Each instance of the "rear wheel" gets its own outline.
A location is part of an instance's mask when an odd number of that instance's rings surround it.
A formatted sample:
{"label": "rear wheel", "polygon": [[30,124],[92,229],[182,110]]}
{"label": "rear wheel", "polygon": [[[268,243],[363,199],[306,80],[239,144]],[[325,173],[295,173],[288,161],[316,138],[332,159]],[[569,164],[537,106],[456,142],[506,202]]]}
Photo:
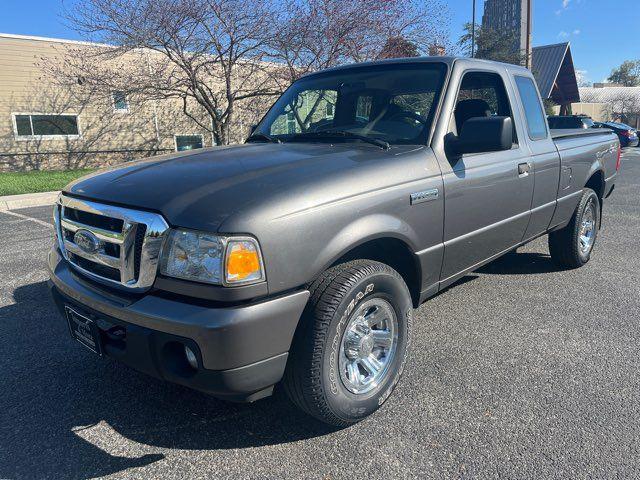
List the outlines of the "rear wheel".
{"label": "rear wheel", "polygon": [[574,268],[580,267],[588,262],[595,245],[598,231],[600,212],[600,201],[596,193],[589,188],[585,188],[580,201],[569,224],[563,229],[549,233],[549,248],[552,259],[555,263],[563,267]]}
{"label": "rear wheel", "polygon": [[377,410],[388,398],[399,380],[408,355],[413,307],[408,289],[401,276],[389,266],[375,261],[357,260],[330,268],[311,288],[311,296],[292,346],[284,382],[287,394],[298,407],[322,421],[331,425],[344,426],[357,422]]}

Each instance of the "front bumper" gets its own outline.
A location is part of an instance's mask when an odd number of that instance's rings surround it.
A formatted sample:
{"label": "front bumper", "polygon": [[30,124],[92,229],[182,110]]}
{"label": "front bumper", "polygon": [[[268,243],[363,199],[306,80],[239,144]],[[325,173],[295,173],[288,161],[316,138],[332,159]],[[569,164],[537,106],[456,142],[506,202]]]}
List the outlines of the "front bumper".
{"label": "front bumper", "polygon": [[[230,306],[157,295],[150,293],[140,297],[126,297],[114,294],[86,280],[74,271],[62,257],[57,249],[52,249],[48,259],[51,292],[62,314],[66,304],[95,320],[98,329],[103,352],[142,372],[218,396],[236,400],[253,400],[270,393],[272,386],[282,378],[294,332],[309,296],[309,291],[302,290],[283,296],[249,304]],[[187,367],[180,356],[185,344],[197,354],[199,367],[196,371]]]}

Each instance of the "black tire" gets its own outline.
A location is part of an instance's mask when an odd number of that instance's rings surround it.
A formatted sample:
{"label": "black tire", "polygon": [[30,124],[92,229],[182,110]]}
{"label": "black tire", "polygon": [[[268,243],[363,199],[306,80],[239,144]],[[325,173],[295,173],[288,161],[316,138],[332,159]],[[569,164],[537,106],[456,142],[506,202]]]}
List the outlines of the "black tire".
{"label": "black tire", "polygon": [[[311,287],[311,295],[293,342],[284,379],[284,387],[291,401],[304,411],[323,422],[334,426],[343,427],[359,421],[376,411],[388,398],[399,381],[406,362],[411,341],[411,329],[413,309],[410,293],[401,276],[392,268],[382,263],[368,260],[354,260],[327,270]],[[397,339],[394,343],[396,353],[389,355],[388,366],[378,385],[369,392],[355,394],[348,390],[340,375],[340,360],[343,335],[355,314],[372,302],[388,302],[397,320]]]}
{"label": "black tire", "polygon": [[[588,262],[596,242],[599,225],[600,215],[600,201],[596,193],[589,188],[585,188],[581,198],[568,225],[561,229],[550,233],[548,240],[550,254],[552,259],[557,265],[568,268],[577,268],[582,266]],[[580,236],[583,220],[591,208],[591,213],[594,224],[592,232],[593,234],[590,246],[586,250],[581,247],[581,243]]]}

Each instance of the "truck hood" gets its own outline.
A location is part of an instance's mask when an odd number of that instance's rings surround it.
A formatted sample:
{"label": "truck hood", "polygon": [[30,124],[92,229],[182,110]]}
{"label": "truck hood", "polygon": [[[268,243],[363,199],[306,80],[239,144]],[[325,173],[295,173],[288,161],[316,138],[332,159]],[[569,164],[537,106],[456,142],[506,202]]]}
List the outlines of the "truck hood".
{"label": "truck hood", "polygon": [[69,184],[64,191],[72,195],[103,202],[160,212],[172,226],[180,226],[216,231],[228,216],[257,202],[264,201],[291,188],[299,191],[300,186],[346,170],[363,167],[384,157],[393,158],[407,151],[415,150],[415,146],[397,147],[387,150],[359,143],[348,143],[335,145],[314,143],[254,144],[218,147],[156,157],[97,172]]}

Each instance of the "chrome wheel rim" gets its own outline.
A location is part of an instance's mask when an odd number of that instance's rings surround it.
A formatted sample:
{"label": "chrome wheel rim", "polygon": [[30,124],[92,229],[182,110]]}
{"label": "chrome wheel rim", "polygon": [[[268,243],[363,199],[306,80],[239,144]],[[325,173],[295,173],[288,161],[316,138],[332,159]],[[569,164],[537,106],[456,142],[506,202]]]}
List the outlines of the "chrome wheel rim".
{"label": "chrome wheel rim", "polygon": [[579,247],[582,254],[586,254],[589,253],[593,246],[596,228],[596,213],[594,199],[590,199],[585,207],[579,233]]}
{"label": "chrome wheel rim", "polygon": [[345,388],[354,394],[361,395],[370,392],[380,385],[386,377],[394,358],[398,341],[398,322],[395,311],[389,302],[381,298],[374,298],[365,302],[351,314],[341,340],[339,358],[340,377]]}

